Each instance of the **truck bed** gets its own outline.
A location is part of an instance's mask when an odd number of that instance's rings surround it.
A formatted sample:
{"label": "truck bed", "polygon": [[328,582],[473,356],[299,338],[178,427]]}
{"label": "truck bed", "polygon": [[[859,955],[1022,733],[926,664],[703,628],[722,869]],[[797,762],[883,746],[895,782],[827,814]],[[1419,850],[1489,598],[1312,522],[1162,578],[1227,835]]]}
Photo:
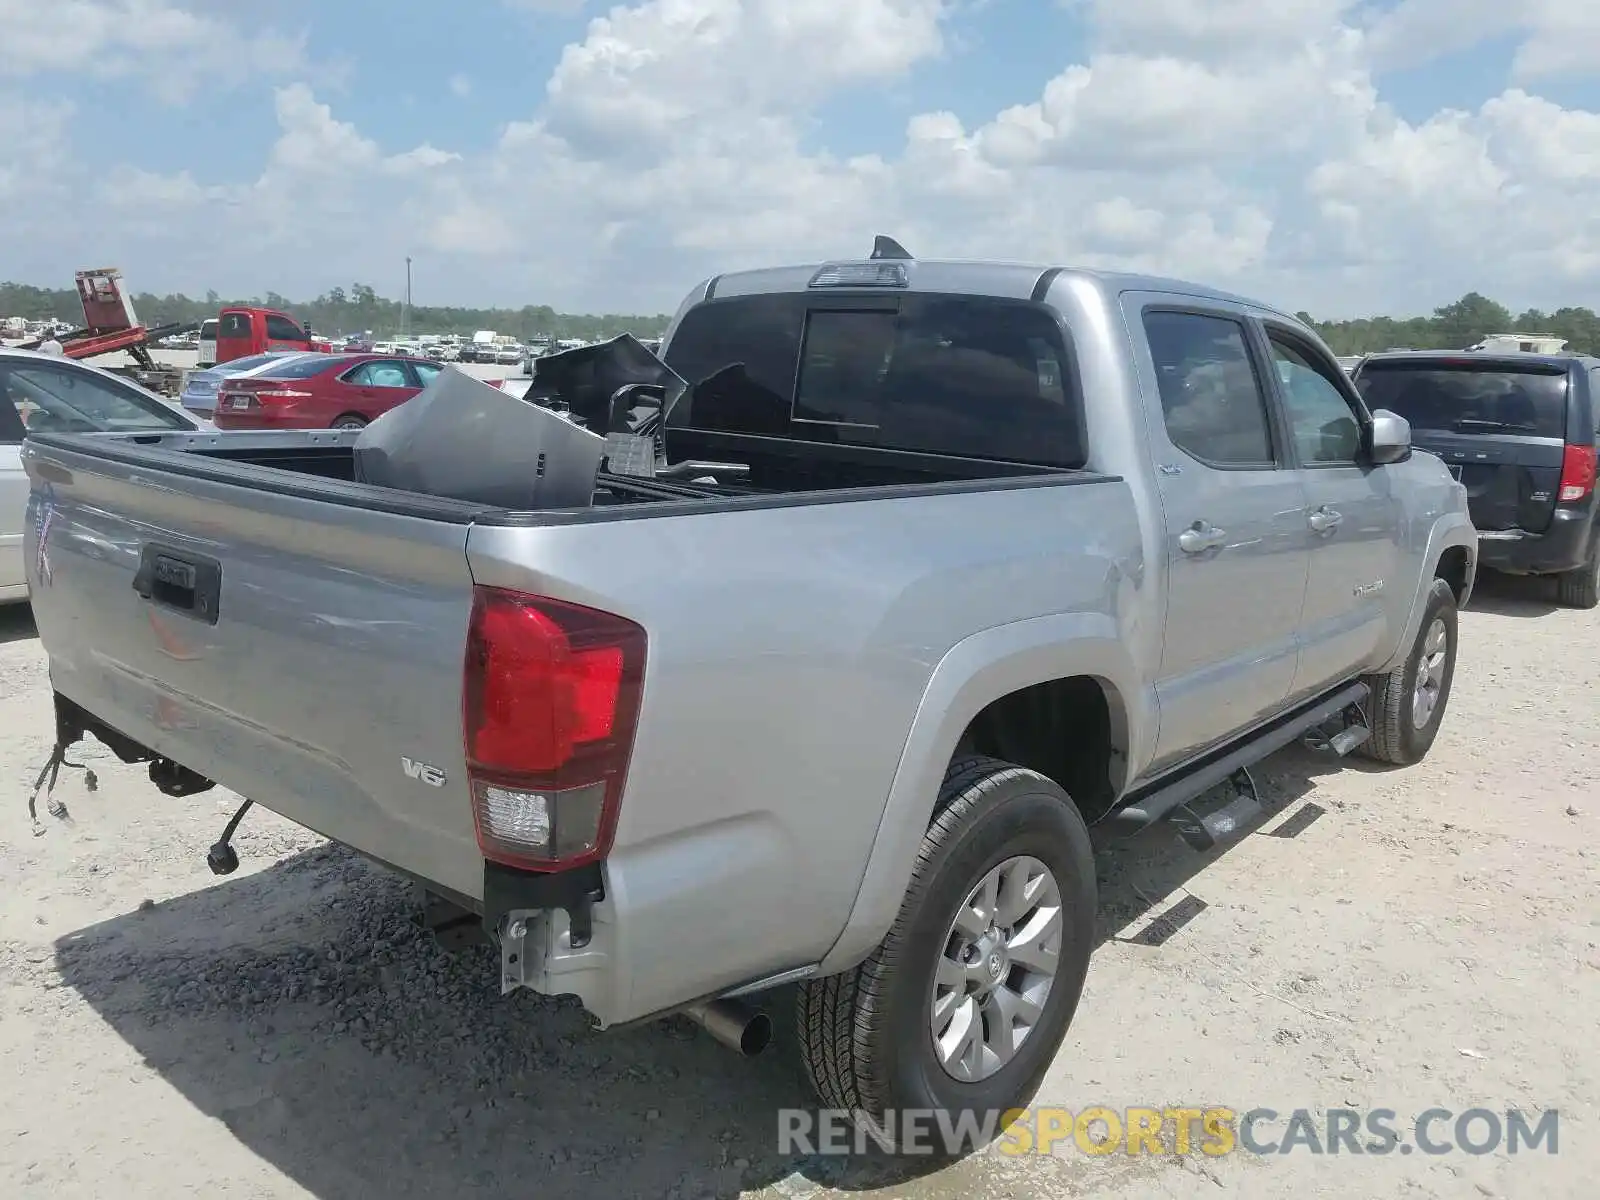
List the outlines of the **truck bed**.
{"label": "truck bed", "polygon": [[[759,436],[701,433],[673,435],[674,460],[740,465],[744,470],[709,484],[602,474],[592,502],[596,508],[694,500],[769,500],[803,492],[807,503],[820,502],[826,492],[849,492],[852,499],[865,499],[873,489],[937,485],[989,487],[1006,480],[1023,481],[1064,475],[1060,470],[1030,464],[793,441]],[[259,489],[321,501],[461,523],[488,520],[584,519],[584,509],[550,509],[516,514],[490,506],[363,484],[356,480],[354,447],[360,431],[309,430],[300,432],[171,433],[97,437],[97,457],[120,464],[160,463],[162,468],[182,477]],[[72,435],[37,435],[33,440],[41,446],[71,447]],[[605,519],[607,514],[592,514],[586,519]]]}

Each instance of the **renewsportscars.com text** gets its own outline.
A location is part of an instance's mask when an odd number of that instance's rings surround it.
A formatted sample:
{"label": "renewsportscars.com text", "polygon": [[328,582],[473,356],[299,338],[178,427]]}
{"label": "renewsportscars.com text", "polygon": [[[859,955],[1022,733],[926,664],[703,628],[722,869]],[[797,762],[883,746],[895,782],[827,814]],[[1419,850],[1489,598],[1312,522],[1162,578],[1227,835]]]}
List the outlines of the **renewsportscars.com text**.
{"label": "renewsportscars.com text", "polygon": [[970,1111],[903,1110],[886,1114],[880,1123],[858,1121],[846,1110],[783,1109],[778,1112],[778,1151],[784,1154],[861,1154],[875,1147],[893,1147],[903,1154],[965,1154],[983,1150],[1004,1155],[1199,1155],[1217,1157],[1242,1153],[1260,1156],[1298,1154],[1349,1156],[1559,1153],[1559,1110],[1429,1109],[1404,1118],[1394,1109],[1243,1109],[1211,1105],[1114,1108],[1096,1105],[1076,1110],[1053,1107],[984,1112]]}

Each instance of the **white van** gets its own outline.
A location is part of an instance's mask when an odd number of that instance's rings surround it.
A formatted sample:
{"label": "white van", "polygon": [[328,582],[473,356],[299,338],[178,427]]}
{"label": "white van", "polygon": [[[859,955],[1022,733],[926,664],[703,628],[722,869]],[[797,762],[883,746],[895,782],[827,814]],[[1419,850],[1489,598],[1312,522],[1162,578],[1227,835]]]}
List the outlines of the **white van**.
{"label": "white van", "polygon": [[217,353],[217,334],[219,319],[213,318],[202,321],[199,331],[197,366],[202,370],[216,365]]}

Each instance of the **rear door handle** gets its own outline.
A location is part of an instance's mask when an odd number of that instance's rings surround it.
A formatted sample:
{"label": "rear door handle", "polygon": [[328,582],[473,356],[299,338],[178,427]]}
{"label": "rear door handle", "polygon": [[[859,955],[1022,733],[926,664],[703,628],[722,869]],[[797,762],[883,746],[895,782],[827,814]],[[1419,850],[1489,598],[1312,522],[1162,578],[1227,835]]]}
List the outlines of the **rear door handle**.
{"label": "rear door handle", "polygon": [[1197,520],[1193,525],[1180,533],[1178,539],[1180,548],[1187,554],[1201,554],[1226,544],[1226,532],[1203,520]]}
{"label": "rear door handle", "polygon": [[1342,521],[1342,515],[1324,505],[1313,511],[1308,518],[1308,524],[1313,531],[1320,534],[1330,532],[1337,528]]}

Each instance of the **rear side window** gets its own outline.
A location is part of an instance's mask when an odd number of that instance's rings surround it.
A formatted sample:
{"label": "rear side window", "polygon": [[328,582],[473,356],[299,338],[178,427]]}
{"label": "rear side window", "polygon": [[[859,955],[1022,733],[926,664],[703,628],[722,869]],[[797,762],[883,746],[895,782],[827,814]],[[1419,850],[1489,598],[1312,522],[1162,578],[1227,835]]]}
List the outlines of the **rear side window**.
{"label": "rear side window", "polygon": [[223,338],[249,338],[251,334],[251,323],[249,315],[244,313],[229,313],[221,316],[218,322],[216,336]]}
{"label": "rear side window", "polygon": [[269,340],[280,341],[305,341],[305,335],[298,325],[285,317],[268,314],[266,318],[266,335]]}
{"label": "rear side window", "polygon": [[1274,467],[1275,459],[1264,392],[1249,350],[1245,326],[1231,317],[1187,312],[1153,310],[1145,312],[1143,321],[1153,361],[1168,439],[1178,448],[1206,465],[1232,469]]}
{"label": "rear side window", "polygon": [[1077,396],[1071,387],[1065,341],[1049,311],[1029,303],[970,296],[908,295],[891,301],[839,302],[822,307],[812,295],[773,295],[702,304],[685,316],[667,349],[667,362],[694,386],[672,422],[700,429],[761,434],[832,443],[1074,468],[1085,459]]}
{"label": "rear side window", "polygon": [[360,386],[391,388],[403,388],[411,386],[411,382],[402,363],[391,360],[372,360],[357,366],[343,377],[346,382]]}
{"label": "rear side window", "polygon": [[1568,379],[1565,369],[1519,369],[1504,363],[1443,363],[1417,362],[1368,362],[1362,369],[1357,383],[1370,410],[1387,409],[1405,418],[1415,429],[1463,433],[1508,434],[1564,439],[1566,426]]}

